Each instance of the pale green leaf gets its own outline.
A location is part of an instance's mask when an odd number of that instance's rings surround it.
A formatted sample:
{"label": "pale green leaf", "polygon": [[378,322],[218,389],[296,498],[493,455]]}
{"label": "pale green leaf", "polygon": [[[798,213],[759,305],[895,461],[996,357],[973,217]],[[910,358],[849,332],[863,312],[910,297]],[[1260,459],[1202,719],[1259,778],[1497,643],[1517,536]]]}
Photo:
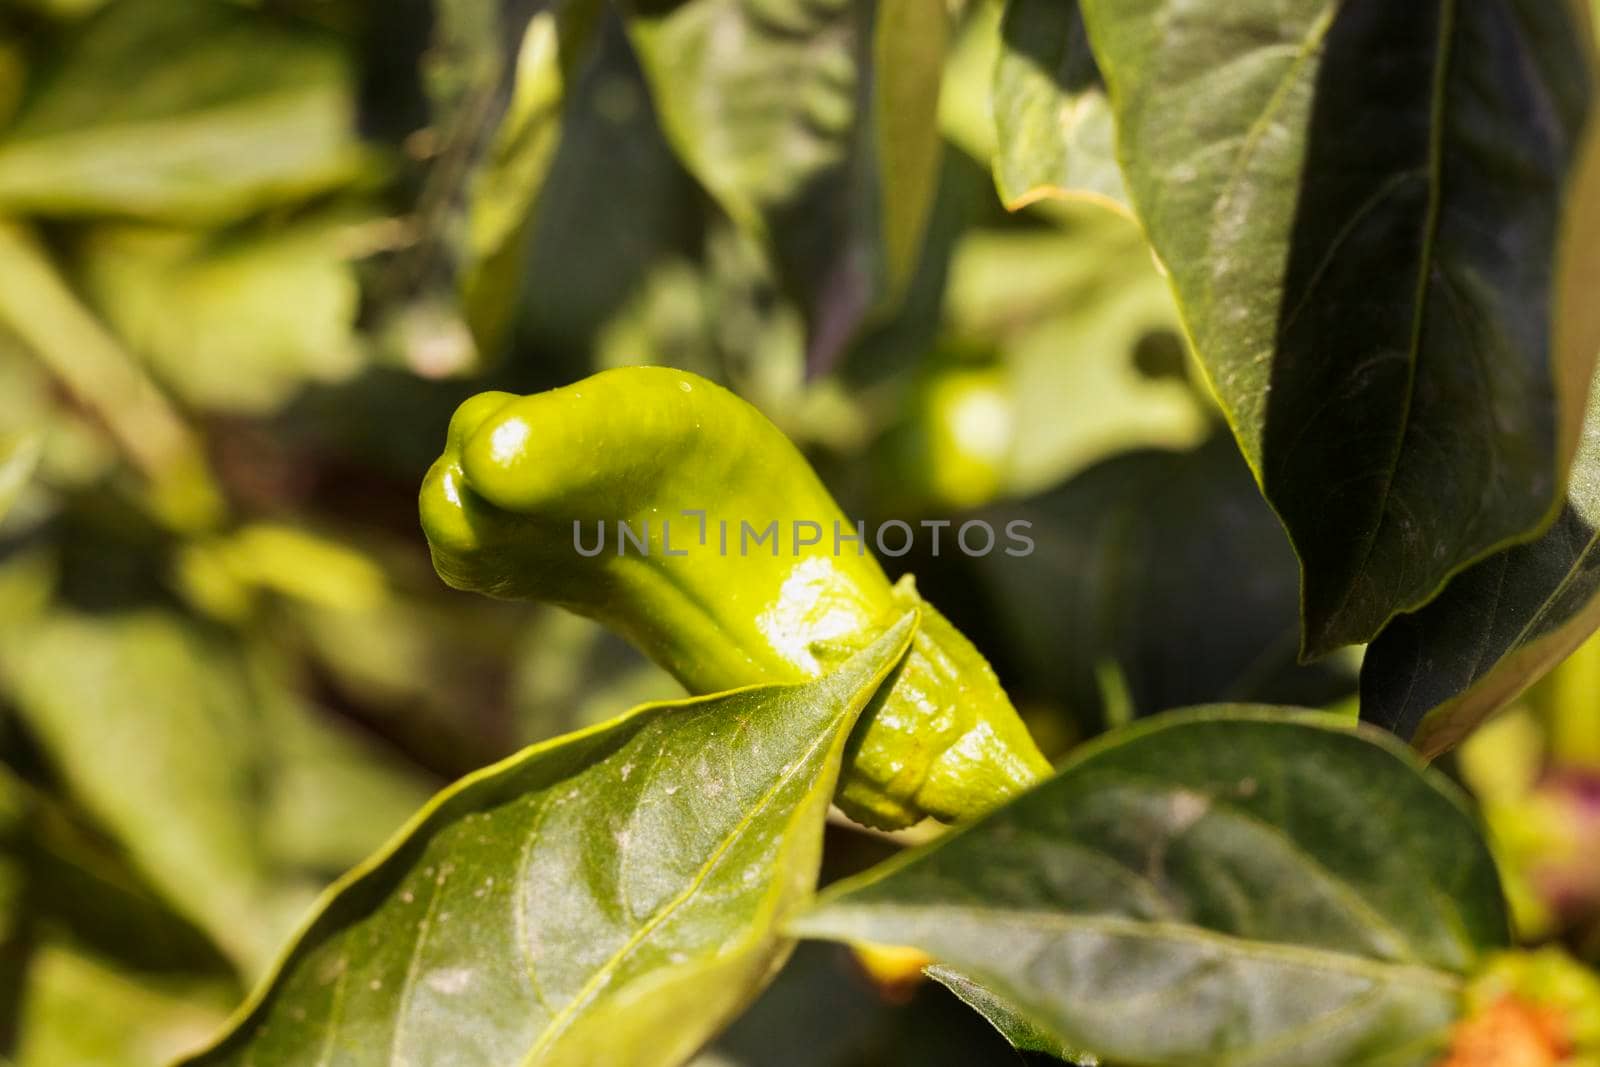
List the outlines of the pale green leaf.
{"label": "pale green leaf", "polygon": [[[1004,365],[1013,436],[1005,463],[1005,485],[1011,493],[1037,493],[1109,456],[1138,447],[1187,448],[1205,439],[1213,422],[1208,406],[1185,377],[1183,348],[1170,292],[1153,265],[1137,228],[1128,219],[1082,206],[1067,231],[977,231],[959,243],[951,267],[946,302],[949,317],[962,334],[994,345]],[[1175,352],[1174,365],[1164,369],[1140,366],[1140,345],[1152,336],[1164,337]]]}
{"label": "pale green leaf", "polygon": [[336,42],[240,5],[199,0],[121,0],[71,31],[58,61],[46,66],[17,116],[0,135],[0,211],[52,215],[104,214],[196,222],[236,217],[261,207],[321,191],[349,180],[365,164],[355,133],[354,74]]}
{"label": "pale green leaf", "polygon": [[306,384],[344,381],[361,369],[364,356],[354,332],[360,291],[343,242],[350,228],[332,220],[314,220],[291,226],[215,234],[197,231],[110,227],[92,232],[84,243],[79,265],[88,294],[126,344],[182,399],[199,408],[259,414],[279,408]]}

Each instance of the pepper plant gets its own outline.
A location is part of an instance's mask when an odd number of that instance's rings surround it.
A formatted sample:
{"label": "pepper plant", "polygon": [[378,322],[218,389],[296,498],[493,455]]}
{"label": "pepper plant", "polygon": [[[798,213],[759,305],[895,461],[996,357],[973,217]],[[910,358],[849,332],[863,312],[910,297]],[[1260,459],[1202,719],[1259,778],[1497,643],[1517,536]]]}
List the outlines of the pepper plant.
{"label": "pepper plant", "polygon": [[1058,1062],[1146,1067],[1509,1067],[1600,1064],[1600,549],[1600,313],[1600,73],[1594,5],[1583,0],[562,0],[531,4],[433,0],[0,0],[0,1036],[0,1063],[633,1067]]}

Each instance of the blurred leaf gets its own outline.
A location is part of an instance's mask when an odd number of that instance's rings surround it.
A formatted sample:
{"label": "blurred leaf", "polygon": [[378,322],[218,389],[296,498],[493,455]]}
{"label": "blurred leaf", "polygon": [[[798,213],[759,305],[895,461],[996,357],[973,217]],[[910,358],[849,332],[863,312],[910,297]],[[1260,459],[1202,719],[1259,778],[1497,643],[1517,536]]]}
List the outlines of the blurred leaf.
{"label": "blurred leaf", "polygon": [[149,611],[101,617],[61,613],[6,631],[0,661],[9,692],[25,725],[40,741],[74,798],[123,845],[142,874],[184,915],[206,930],[246,973],[263,966],[281,937],[290,905],[271,891],[256,828],[250,695],[228,654],[171,615]]}
{"label": "blurred leaf", "polygon": [[1036,548],[1023,559],[995,553],[973,562],[993,602],[1001,644],[1015,664],[1016,677],[1007,682],[1021,697],[1063,704],[1080,729],[1095,731],[1111,724],[1107,670],[1125,687],[1130,713],[1140,715],[1200,702],[1251,699],[1320,704],[1354,688],[1353,670],[1336,661],[1301,667],[1295,661],[1298,588],[1294,557],[1278,523],[1259,495],[1231,440],[1223,436],[1190,453],[1137,452],[1108,461],[1045,495],[981,513],[998,530],[1022,521]]}
{"label": "blurred leaf", "polygon": [[119,0],[71,32],[58,60],[44,67],[15,120],[0,133],[0,210],[12,213],[132,216],[182,222],[205,222],[239,217],[267,205],[296,199],[349,181],[363,165],[364,155],[354,135],[353,73],[335,41],[237,5],[206,0]]}
{"label": "blurred leaf", "polygon": [[871,104],[869,119],[874,136],[870,164],[877,170],[876,204],[882,244],[882,291],[879,301],[892,305],[900,299],[915,273],[928,218],[936,195],[942,150],[937,125],[942,70],[951,32],[945,5],[937,0],[876,0],[876,13],[872,29]]}
{"label": "blurred leaf", "polygon": [[348,545],[287,523],[261,522],[247,524],[225,535],[193,542],[179,552],[177,572],[185,593],[217,617],[238,622],[246,616],[255,593],[270,591],[327,609],[352,613],[374,613],[386,607],[390,593],[384,571],[377,562]]}
{"label": "blurred leaf", "polygon": [[302,1064],[317,1053],[356,1063],[462,1058],[472,1062],[678,1064],[688,1059],[773,972],[789,950],[775,928],[812,890],[824,817],[851,724],[907,650],[916,622],[910,615],[839,672],[804,686],[755,688],[636,710],[600,727],[552,741],[468,777],[435,798],[385,850],[341,881],[227,1034],[192,1063]]}
{"label": "blurred leaf", "polygon": [[[22,99],[27,78],[28,62],[21,42],[14,40],[0,40],[0,130],[9,123]],[[10,36],[12,32],[11,20],[4,4],[0,2],[0,30]]]}
{"label": "blurred leaf", "polygon": [[687,0],[677,4],[634,3],[629,24],[666,133],[689,168],[736,224],[768,241],[781,275],[806,312],[812,368],[829,369],[868,315],[897,301],[913,270],[938,178],[937,91],[947,33],[945,6],[932,0],[883,0],[875,6],[781,0]]}
{"label": "blurred leaf", "polygon": [[152,509],[179,529],[203,528],[215,522],[224,506],[197,438],[131,356],[77,298],[33,235],[19,226],[0,220],[0,329],[10,330],[84,406],[96,413],[133,463],[151,482]]}
{"label": "blurred leaf", "polygon": [[1600,632],[1592,635],[1526,692],[1524,701],[1539,717],[1548,736],[1551,761],[1564,768],[1581,768],[1600,772]]}
{"label": "blurred leaf", "polygon": [[533,15],[523,32],[509,107],[472,179],[467,255],[462,280],[463,302],[480,350],[492,353],[503,348],[514,321],[540,202],[540,195],[563,133],[563,113],[568,103],[568,86],[594,53],[594,37],[604,7],[595,0],[563,0]]}
{"label": "blurred leaf", "polygon": [[567,87],[560,141],[539,193],[537,206],[527,230],[526,269],[519,292],[518,350],[536,346],[541,357],[537,368],[524,356],[521,363],[551,387],[591,372],[584,355],[596,335],[644,281],[653,266],[673,256],[693,255],[702,243],[704,199],[671,150],[657,121],[643,76],[619,17],[610,8],[594,39],[595,57]]}
{"label": "blurred leaf", "polygon": [[25,937],[60,942],[125,968],[151,974],[207,976],[231,986],[234,971],[205,934],[169,907],[128,863],[119,849],[64,801],[4,771],[8,803],[15,803],[19,825],[9,830],[8,852],[21,866],[19,913],[10,917],[26,927]]}
{"label": "blurred leaf", "polygon": [[616,708],[683,697],[683,687],[668,672],[654,664],[621,638],[591,620],[560,609],[541,607],[509,656],[514,666],[510,683],[520,742],[531,743],[597,724],[614,715]]}
{"label": "blurred leaf", "polygon": [[[7,625],[21,624],[45,611],[56,593],[59,574],[57,549],[51,544],[25,542],[4,552],[0,559],[0,618]],[[30,530],[22,535],[28,537]]]}
{"label": "blurred leaf", "polygon": [[117,461],[117,452],[103,428],[84,419],[81,413],[72,410],[44,367],[5,326],[0,326],[0,437],[19,439],[39,435],[41,450],[33,477],[36,481],[64,491],[99,481]]}
{"label": "blurred leaf", "polygon": [[998,151],[992,93],[1001,44],[1000,33],[1004,7],[997,3],[968,4],[961,18],[946,61],[939,107],[939,123],[942,134],[960,151],[982,165],[991,193],[994,180],[992,166]]}
{"label": "blurred leaf", "polygon": [[1115,152],[1115,133],[1110,104],[1090,47],[1077,0],[1007,0],[1002,28],[1003,43],[995,70],[992,96],[999,150],[994,162],[996,186],[1008,209],[1015,210],[1040,199],[1090,197],[1126,210],[1126,190]]}
{"label": "blurred leaf", "polygon": [[452,597],[431,599],[394,591],[367,610],[343,610],[309,602],[284,604],[302,652],[324,672],[340,697],[351,700],[363,720],[431,770],[452,778],[507,754],[522,740],[507,713],[507,685],[526,615],[517,605],[469,602]]}
{"label": "blurred leaf", "polygon": [[[1578,452],[1568,482],[1566,505],[1553,527],[1537,540],[1502,551],[1453,578],[1439,597],[1414,614],[1398,616],[1367,649],[1361,676],[1361,715],[1409,740],[1429,759],[1450,748],[1568,655],[1600,626],[1600,411],[1599,392],[1588,411]],[[1600,710],[1590,718],[1590,730],[1600,730]]]}
{"label": "blurred leaf", "polygon": [[1484,4],[1256,0],[1198,6],[1173,0],[1081,0],[1084,17],[1110,92],[1132,201],[1171,277],[1198,351],[1248,458],[1303,561],[1304,654],[1311,657],[1372,638],[1392,616],[1427,602],[1457,569],[1538,529],[1554,516],[1600,340],[1600,317],[1586,291],[1600,271],[1600,199],[1578,166],[1594,80],[1589,35],[1575,24],[1575,5],[1537,0]]}
{"label": "blurred leaf", "polygon": [[[948,317],[959,334],[995,346],[1006,366],[1014,429],[1004,485],[1011,494],[1043,490],[1111,455],[1139,447],[1186,448],[1201,442],[1211,430],[1211,415],[1185,376],[1185,354],[1171,297],[1151,262],[1136,225],[1097,208],[1085,207],[1066,231],[978,231],[957,244],[946,300]],[[1146,357],[1163,354],[1167,365]]]}
{"label": "blurred leaf", "polygon": [[29,965],[15,1067],[161,1067],[177,1055],[196,1047],[217,1026],[226,1011],[228,986],[211,981],[154,980],[116,967],[66,946],[53,944],[42,948]]}
{"label": "blurred leaf", "polygon": [[1527,944],[1547,940],[1557,933],[1558,923],[1546,900],[1542,898],[1531,869],[1541,860],[1560,850],[1561,828],[1552,824],[1550,805],[1539,802],[1533,795],[1546,766],[1544,735],[1536,718],[1524,707],[1515,707],[1469,736],[1457,751],[1456,766],[1460,779],[1473,792],[1498,866],[1518,943]]}
{"label": "blurred leaf", "polygon": [[269,763],[263,790],[261,832],[263,850],[275,867],[314,871],[332,876],[349,869],[383,844],[428,798],[437,783],[351,727],[327,715],[304,698],[285,658],[265,648],[252,649],[249,665],[252,683],[262,714],[261,732]]}
{"label": "blurred leaf", "polygon": [[793,927],[808,936],[914,945],[967,976],[1061,1048],[1082,1049],[1115,1061],[1196,1067],[1248,1061],[1309,1067],[1431,1065],[1459,1011],[1467,974],[1509,938],[1495,867],[1462,797],[1383,734],[1362,735],[1323,715],[1223,706],[1151,721],[1084,748],[1050,781],[979,821],[829,889]]}
{"label": "blurred leaf", "polygon": [[601,370],[624,366],[661,365],[687,370],[715,379],[721,375],[708,302],[711,298],[706,278],[689,262],[674,259],[661,264],[651,271],[627,304],[606,323],[595,341],[594,365]]}
{"label": "blurred leaf", "polygon": [[8,440],[0,438],[0,523],[20,496],[33,472],[42,451],[43,437],[38,433]]}
{"label": "blurred leaf", "polygon": [[56,18],[75,18],[84,16],[103,6],[109,0],[9,0],[19,6],[32,8]]}
{"label": "blurred leaf", "polygon": [[219,234],[124,227],[94,230],[83,247],[80,264],[87,293],[121,337],[180,398],[199,408],[258,414],[278,408],[306,383],[343,381],[361,369],[364,357],[353,332],[361,293],[345,252],[347,227],[334,220],[316,220],[279,228],[261,227]]}

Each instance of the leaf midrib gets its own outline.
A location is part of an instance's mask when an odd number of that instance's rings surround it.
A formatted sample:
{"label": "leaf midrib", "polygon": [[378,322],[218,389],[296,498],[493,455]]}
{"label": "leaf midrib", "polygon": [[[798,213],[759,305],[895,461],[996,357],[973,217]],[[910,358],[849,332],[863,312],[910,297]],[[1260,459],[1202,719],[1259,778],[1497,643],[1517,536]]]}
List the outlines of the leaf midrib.
{"label": "leaf midrib", "polygon": [[903,905],[875,904],[834,905],[838,915],[875,913],[915,919],[961,917],[983,924],[1024,922],[1028,928],[1072,934],[1087,933],[1151,942],[1169,942],[1218,948],[1247,959],[1298,966],[1311,971],[1358,977],[1384,982],[1421,985],[1454,992],[1463,988],[1463,976],[1443,969],[1415,963],[1395,963],[1328,949],[1283,942],[1268,942],[1226,934],[1186,923],[1145,921],[1110,915],[1077,915],[1027,908],[986,908],[969,905]]}
{"label": "leaf midrib", "polygon": [[796,758],[729,831],[686,886],[641,925],[630,938],[602,963],[568,1003],[551,1019],[521,1062],[526,1067],[533,1067],[571,1025],[579,1011],[609,982],[610,977],[628,956],[679,909],[696,895],[727,853],[787,785],[806,767],[810,765],[818,750],[835,738],[844,712],[840,712],[800,756]]}

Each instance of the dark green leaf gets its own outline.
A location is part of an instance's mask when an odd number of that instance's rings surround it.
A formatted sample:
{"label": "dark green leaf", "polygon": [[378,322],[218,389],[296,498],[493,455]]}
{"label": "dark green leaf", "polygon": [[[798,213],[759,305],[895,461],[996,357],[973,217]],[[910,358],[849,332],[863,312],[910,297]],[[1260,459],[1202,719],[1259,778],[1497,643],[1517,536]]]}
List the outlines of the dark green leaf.
{"label": "dark green leaf", "polygon": [[789,951],[777,927],[810,892],[816,876],[824,817],[852,723],[906,651],[916,622],[909,616],[838,672],[803,686],[755,688],[639,709],[601,726],[543,744],[469,777],[436,797],[388,847],[332,889],[279,966],[216,1047],[190,1061],[197,1064],[305,1064],[323,1056],[346,1063],[623,1064],[638,1067],[683,1063],[752,996]]}
{"label": "dark green leaf", "polygon": [[1429,759],[1448,749],[1505,706],[1600,627],[1600,402],[1592,402],[1569,483],[1566,506],[1553,527],[1539,539],[1501,552],[1455,577],[1439,597],[1416,613],[1397,617],[1368,648],[1361,672],[1361,716],[1408,739]]}
{"label": "dark green leaf", "polygon": [[362,152],[355,140],[353,74],[346,59],[332,41],[234,4],[197,0],[122,0],[75,30],[58,62],[48,66],[14,121],[0,134],[0,210],[51,215],[105,214],[191,221],[235,217],[265,205],[320,191],[350,179],[362,165]]}
{"label": "dark green leaf", "polygon": [[795,926],[804,935],[916,946],[968,978],[1061,1048],[1084,1049],[1117,1062],[1188,1067],[1229,1064],[1323,1067],[1430,1064],[1457,1015],[1465,978],[1485,952],[1507,944],[1507,921],[1494,864],[1462,797],[1385,734],[1362,735],[1328,716],[1263,708],[1219,707],[1160,717],[1086,747],[1050,781],[979,821],[830,889]]}
{"label": "dark green leaf", "polygon": [[1168,0],[1083,0],[1084,15],[1117,117],[1120,154],[1133,203],[1171,277],[1198,351],[1265,493],[1291,533],[1303,566],[1304,652],[1310,656],[1371,638],[1393,615],[1426,602],[1462,566],[1533,532],[1553,515],[1577,435],[1600,325],[1561,296],[1570,279],[1594,277],[1595,242],[1578,240],[1583,221],[1562,216],[1591,93],[1590,40],[1572,4],[1533,0],[1494,3],[1280,0],[1195,5]]}
{"label": "dark green leaf", "polygon": [[993,166],[997,188],[1007,207],[1015,210],[1041,199],[1089,197],[1125,210],[1127,191],[1115,153],[1114,117],[1092,54],[1077,0],[1008,0],[1003,23],[1001,51],[995,67],[992,98],[998,147]]}
{"label": "dark green leaf", "polygon": [[783,277],[807,314],[813,367],[829,367],[869,314],[896,301],[910,279],[937,184],[940,157],[937,124],[938,88],[947,33],[945,8],[934,0],[882,0],[874,5],[793,0],[687,0],[675,4],[634,2],[629,25],[666,132],[688,167],[736,224],[768,240]]}

